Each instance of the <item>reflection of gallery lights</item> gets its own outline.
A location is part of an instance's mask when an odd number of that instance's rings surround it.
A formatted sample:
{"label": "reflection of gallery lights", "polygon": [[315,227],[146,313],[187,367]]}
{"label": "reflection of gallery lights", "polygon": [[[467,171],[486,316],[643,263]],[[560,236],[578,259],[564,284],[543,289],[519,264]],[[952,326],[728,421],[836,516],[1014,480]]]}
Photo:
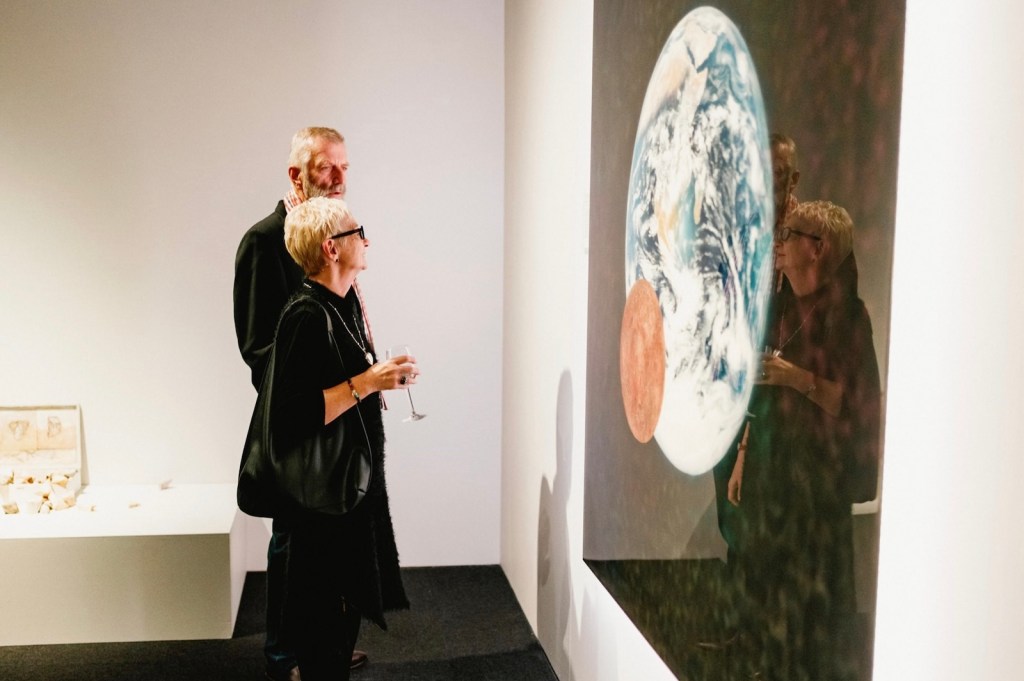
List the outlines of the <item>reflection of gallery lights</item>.
{"label": "reflection of gallery lights", "polygon": [[770,289],[773,210],[768,133],[760,87],[745,41],[730,20],[719,11],[705,6],[692,11],[673,29],[654,68],[640,115],[631,168],[625,235],[626,302],[620,340],[620,372],[624,407],[631,431],[641,443],[654,438],[674,467],[693,476],[707,471],[722,457],[742,423],[750,395]]}

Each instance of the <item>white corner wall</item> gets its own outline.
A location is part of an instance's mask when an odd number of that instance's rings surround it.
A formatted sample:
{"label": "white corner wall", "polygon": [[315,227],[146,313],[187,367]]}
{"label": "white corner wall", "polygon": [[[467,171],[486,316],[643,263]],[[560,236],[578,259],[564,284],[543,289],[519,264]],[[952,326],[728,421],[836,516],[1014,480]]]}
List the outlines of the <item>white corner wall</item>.
{"label": "white corner wall", "polygon": [[[1019,528],[1019,486],[1024,477],[1024,420],[1020,417],[1024,358],[1024,228],[1024,129],[1021,125],[1024,11],[1015,4],[992,0],[969,4],[948,0],[909,0],[889,380],[889,398],[875,680],[998,681],[1019,677],[1024,664],[1024,585],[1024,535]],[[591,0],[506,2],[505,342],[502,441],[502,566],[562,681],[665,680],[674,678],[581,560],[583,475],[590,105],[593,13]]]}
{"label": "white corner wall", "polygon": [[673,676],[582,561],[583,456],[590,172],[590,127],[593,15],[592,0],[571,0],[553,3],[540,0],[506,2],[506,111],[504,365],[501,564],[561,681],[663,680]]}
{"label": "white corner wall", "polygon": [[1002,1],[911,0],[908,7],[901,154],[895,252],[884,500],[881,535],[875,678],[881,681],[909,679],[1002,681],[1022,678],[1024,663],[1024,534],[1021,528],[1021,484],[1024,479],[1022,392],[1024,388],[1024,143],[1022,70],[1024,66],[1024,6]]}
{"label": "white corner wall", "polygon": [[334,125],[348,138],[350,206],[368,231],[370,269],[361,277],[378,345],[409,343],[424,370],[414,396],[429,418],[413,425],[399,422],[406,405],[400,393],[390,399],[388,473],[400,549],[405,565],[477,564],[498,562],[500,452],[503,132],[503,5],[501,0],[398,0],[381,4],[347,0],[302,0],[295,2],[113,0],[14,0],[0,8],[0,299],[0,404],[82,404],[88,475],[93,483],[233,482],[255,394],[235,344],[231,299],[234,253],[243,231],[270,212],[287,188],[287,153],[292,133],[304,125]]}

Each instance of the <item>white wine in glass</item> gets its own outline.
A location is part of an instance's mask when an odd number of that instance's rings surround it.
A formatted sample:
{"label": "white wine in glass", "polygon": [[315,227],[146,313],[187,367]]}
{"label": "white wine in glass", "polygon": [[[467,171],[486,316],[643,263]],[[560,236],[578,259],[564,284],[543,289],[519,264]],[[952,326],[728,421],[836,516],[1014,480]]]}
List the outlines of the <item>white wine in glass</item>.
{"label": "white wine in glass", "polygon": [[[386,357],[387,360],[404,355],[410,355],[411,353],[409,346],[403,345],[395,345],[386,349]],[[410,415],[402,420],[405,422],[417,421],[426,417],[427,415],[416,411],[410,389],[406,387],[405,391],[407,394],[411,410]]]}

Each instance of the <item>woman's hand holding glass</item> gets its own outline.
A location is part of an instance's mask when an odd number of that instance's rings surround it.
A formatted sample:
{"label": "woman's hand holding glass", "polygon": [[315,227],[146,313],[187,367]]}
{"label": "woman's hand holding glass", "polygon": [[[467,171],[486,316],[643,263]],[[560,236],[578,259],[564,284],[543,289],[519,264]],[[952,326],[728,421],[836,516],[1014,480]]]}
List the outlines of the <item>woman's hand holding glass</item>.
{"label": "woman's hand holding glass", "polygon": [[396,363],[400,371],[397,388],[405,388],[408,397],[411,410],[410,415],[402,421],[415,421],[425,418],[426,414],[418,413],[415,408],[409,387],[416,382],[419,373],[415,358],[411,355],[409,347],[404,345],[390,346],[386,351],[387,361]]}
{"label": "woman's hand holding glass", "polygon": [[407,353],[392,353],[389,348],[385,359],[376,363],[367,370],[366,374],[376,390],[382,391],[387,390],[404,389],[416,383],[421,372],[417,365],[415,357]]}
{"label": "woman's hand holding glass", "polygon": [[806,383],[809,372],[782,358],[780,353],[767,348],[761,356],[760,366],[754,382],[759,385],[774,385],[795,388]]}
{"label": "woman's hand holding glass", "polygon": [[805,396],[831,416],[838,416],[842,408],[845,390],[842,384],[817,375],[782,358],[778,352],[766,351],[762,356],[761,363],[754,382],[759,385],[774,385],[792,388]]}

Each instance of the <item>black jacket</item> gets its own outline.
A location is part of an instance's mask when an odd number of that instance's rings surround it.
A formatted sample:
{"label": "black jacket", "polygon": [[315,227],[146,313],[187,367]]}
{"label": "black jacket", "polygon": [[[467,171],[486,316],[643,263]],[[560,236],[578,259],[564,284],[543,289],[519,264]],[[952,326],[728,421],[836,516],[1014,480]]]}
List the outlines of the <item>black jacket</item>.
{"label": "black jacket", "polygon": [[251,370],[253,387],[259,388],[280,314],[292,293],[296,291],[303,278],[303,272],[287,252],[284,241],[285,204],[280,200],[273,213],[251,227],[242,238],[236,254],[233,293],[234,320],[238,346],[244,360]]}
{"label": "black jacket", "polygon": [[[320,304],[296,304],[282,317],[277,334],[273,378],[275,405],[271,413],[274,435],[287,440],[315,436],[318,432],[332,427],[324,424],[324,390],[366,370],[365,349],[345,330],[344,323],[352,330],[363,324],[358,298],[353,290],[343,299],[316,283],[307,280],[296,294],[297,298],[312,297]],[[366,618],[385,628],[384,611],[409,608],[402,581],[385,479],[385,442],[379,394],[372,394],[337,418],[346,422],[347,432],[356,433],[359,429],[357,408],[364,421],[373,454],[373,473],[365,499],[352,511],[344,516],[321,518],[297,517],[276,519],[290,531],[311,533],[322,546],[324,555],[337,554],[336,575],[346,596]],[[341,367],[327,337],[327,324],[323,309],[331,310],[335,342],[345,367]]]}

